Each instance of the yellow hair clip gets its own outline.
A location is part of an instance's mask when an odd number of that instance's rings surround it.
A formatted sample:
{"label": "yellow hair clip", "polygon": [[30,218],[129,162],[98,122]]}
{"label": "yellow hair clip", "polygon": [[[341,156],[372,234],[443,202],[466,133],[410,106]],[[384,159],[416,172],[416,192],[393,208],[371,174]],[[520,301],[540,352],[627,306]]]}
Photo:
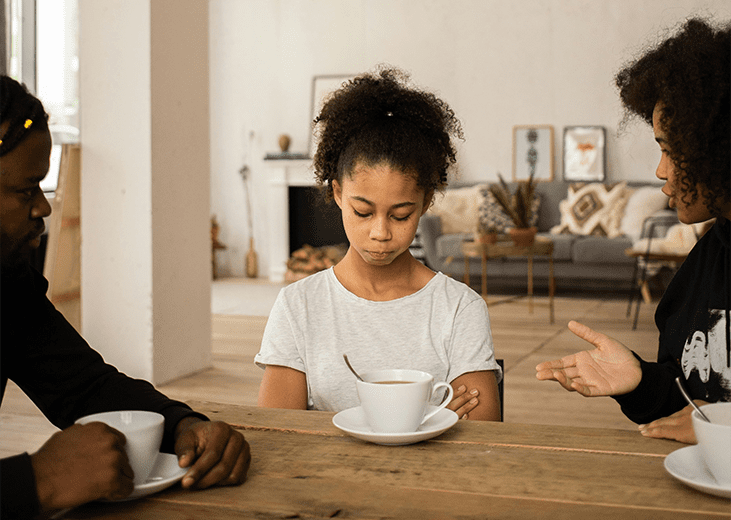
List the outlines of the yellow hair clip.
{"label": "yellow hair clip", "polygon": [[3,142],[1,139],[0,142],[0,146],[1,146]]}
{"label": "yellow hair clip", "polygon": [[33,121],[31,119],[27,119],[25,122],[24,126],[27,130],[31,125],[32,127]]}

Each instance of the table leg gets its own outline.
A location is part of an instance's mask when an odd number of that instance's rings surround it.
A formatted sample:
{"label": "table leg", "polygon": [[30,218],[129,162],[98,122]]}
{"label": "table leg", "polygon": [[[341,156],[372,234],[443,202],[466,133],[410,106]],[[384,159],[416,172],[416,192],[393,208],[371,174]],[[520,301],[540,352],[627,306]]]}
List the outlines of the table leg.
{"label": "table leg", "polygon": [[533,256],[528,254],[528,289],[529,309],[529,313],[533,314]]}
{"label": "table leg", "polygon": [[552,253],[549,257],[549,299],[550,319],[550,323],[553,324],[554,322],[554,298],[555,290],[554,267]]}
{"label": "table leg", "polygon": [[643,300],[646,304],[650,304],[652,303],[652,299],[649,284],[647,281],[644,281],[640,288],[640,290]]}

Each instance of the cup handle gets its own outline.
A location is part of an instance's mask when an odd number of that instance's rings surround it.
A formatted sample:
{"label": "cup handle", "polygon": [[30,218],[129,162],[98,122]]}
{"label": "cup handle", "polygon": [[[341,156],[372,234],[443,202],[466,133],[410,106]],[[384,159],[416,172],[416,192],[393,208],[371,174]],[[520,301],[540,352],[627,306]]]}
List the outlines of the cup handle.
{"label": "cup handle", "polygon": [[442,402],[436,409],[425,415],[420,424],[423,424],[432,417],[448,405],[451,401],[453,397],[453,389],[451,385],[445,382],[439,382],[434,385],[432,391],[432,395],[439,389],[443,387],[448,390],[447,395]]}

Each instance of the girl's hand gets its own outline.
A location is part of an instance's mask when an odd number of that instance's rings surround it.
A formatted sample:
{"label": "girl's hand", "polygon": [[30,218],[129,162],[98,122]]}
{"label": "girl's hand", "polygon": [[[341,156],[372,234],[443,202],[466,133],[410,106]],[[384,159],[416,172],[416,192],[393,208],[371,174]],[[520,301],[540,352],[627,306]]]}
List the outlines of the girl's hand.
{"label": "girl's hand", "polygon": [[479,392],[476,388],[472,389],[468,392],[466,385],[462,385],[455,389],[452,401],[447,406],[447,408],[455,412],[460,419],[468,419],[468,413],[476,407],[479,403],[478,396]]}
{"label": "girl's hand", "polygon": [[[639,425],[640,432],[643,436],[655,438],[662,438],[674,440],[689,444],[696,444],[697,442],[692,424],[691,414],[693,410],[693,406],[689,405],[668,417],[662,418],[645,425]],[[708,403],[701,400],[693,400],[697,405],[701,406]]]}
{"label": "girl's hand", "polygon": [[568,390],[577,392],[588,397],[622,395],[634,390],[640,383],[642,376],[640,363],[630,350],[619,342],[580,323],[571,320],[568,325],[569,330],[579,337],[594,345],[596,349],[581,352],[567,356],[562,359],[541,363],[536,368],[538,380],[555,380]]}

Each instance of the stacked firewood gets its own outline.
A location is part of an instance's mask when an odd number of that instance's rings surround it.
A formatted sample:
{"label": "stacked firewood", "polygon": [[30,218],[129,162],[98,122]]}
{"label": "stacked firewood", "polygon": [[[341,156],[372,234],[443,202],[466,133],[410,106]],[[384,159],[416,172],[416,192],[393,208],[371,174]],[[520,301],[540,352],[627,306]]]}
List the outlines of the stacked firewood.
{"label": "stacked firewood", "polygon": [[337,264],[344,256],[347,250],[347,244],[319,247],[315,247],[305,244],[303,247],[293,252],[290,258],[287,262],[287,271],[285,274],[285,282],[290,283],[299,280],[317,272],[327,269]]}

